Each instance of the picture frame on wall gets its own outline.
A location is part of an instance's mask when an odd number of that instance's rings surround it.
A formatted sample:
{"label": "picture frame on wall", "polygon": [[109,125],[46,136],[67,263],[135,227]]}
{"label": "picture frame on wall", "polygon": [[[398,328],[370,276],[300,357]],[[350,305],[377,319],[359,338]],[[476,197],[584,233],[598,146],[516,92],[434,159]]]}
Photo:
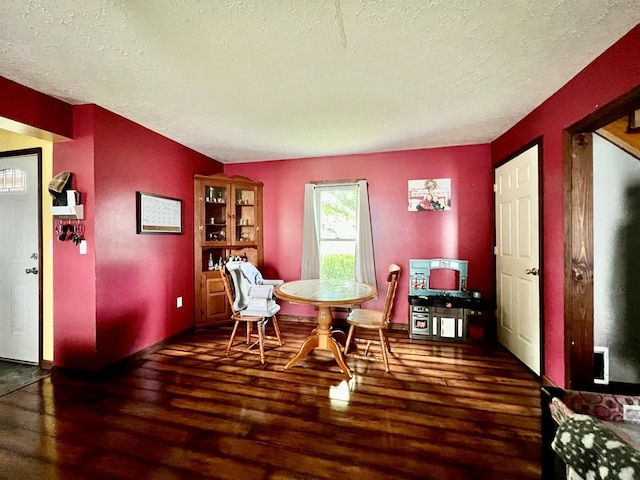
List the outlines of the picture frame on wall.
{"label": "picture frame on wall", "polygon": [[137,234],[182,234],[182,200],[155,194],[140,192],[136,192]]}
{"label": "picture frame on wall", "polygon": [[451,210],[451,178],[444,179],[421,179],[408,181],[408,211],[426,211],[439,212]]}

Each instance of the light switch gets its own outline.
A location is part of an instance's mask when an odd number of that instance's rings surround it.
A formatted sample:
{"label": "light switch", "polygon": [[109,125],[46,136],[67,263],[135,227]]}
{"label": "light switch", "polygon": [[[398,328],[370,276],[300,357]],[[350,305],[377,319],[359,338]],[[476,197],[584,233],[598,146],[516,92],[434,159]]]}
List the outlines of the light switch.
{"label": "light switch", "polygon": [[81,240],[80,244],[79,245],[79,253],[85,255],[83,254],[87,254],[87,244],[86,240]]}

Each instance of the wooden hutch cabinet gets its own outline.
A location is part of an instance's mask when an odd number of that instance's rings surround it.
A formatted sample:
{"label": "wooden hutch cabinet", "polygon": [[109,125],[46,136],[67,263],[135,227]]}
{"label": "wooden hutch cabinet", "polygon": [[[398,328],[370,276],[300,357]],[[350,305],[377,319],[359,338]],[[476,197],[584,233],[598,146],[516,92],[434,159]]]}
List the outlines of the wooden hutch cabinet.
{"label": "wooden hutch cabinet", "polygon": [[233,256],[244,256],[259,268],[262,268],[263,259],[262,202],[262,184],[241,176],[230,177],[224,174],[217,174],[209,176],[196,175],[194,185],[194,239],[195,281],[195,327],[200,328],[229,322],[231,314],[225,294],[219,268],[224,261]]}

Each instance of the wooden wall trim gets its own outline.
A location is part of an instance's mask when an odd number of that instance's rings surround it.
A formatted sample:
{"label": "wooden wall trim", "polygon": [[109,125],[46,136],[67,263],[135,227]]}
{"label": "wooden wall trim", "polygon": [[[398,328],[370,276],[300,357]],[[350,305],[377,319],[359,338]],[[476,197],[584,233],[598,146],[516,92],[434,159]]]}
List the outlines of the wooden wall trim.
{"label": "wooden wall trim", "polygon": [[567,243],[565,253],[568,267],[565,271],[565,347],[567,363],[567,388],[585,388],[593,385],[593,228],[593,145],[591,133],[578,133],[571,136],[571,150],[570,173],[565,184],[565,188],[570,185],[567,200],[569,207],[566,211],[570,213],[565,220],[565,231]]}

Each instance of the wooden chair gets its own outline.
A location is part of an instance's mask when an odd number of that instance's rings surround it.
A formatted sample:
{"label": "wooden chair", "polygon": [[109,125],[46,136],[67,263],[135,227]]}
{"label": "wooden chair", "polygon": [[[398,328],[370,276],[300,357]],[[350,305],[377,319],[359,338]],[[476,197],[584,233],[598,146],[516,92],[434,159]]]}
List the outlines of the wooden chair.
{"label": "wooden chair", "polygon": [[[400,266],[393,264],[389,267],[387,278],[388,285],[384,308],[382,311],[371,310],[367,309],[354,309],[347,318],[347,321],[350,326],[345,344],[344,351],[346,355],[352,341],[365,341],[366,345],[363,357],[370,360],[378,360],[374,357],[368,356],[369,348],[372,343],[379,344],[382,352],[382,356],[386,372],[389,372],[388,352],[390,353],[391,349],[386,332],[390,322],[390,317],[393,305],[397,287],[397,283],[400,272]],[[354,338],[355,331],[359,328],[369,330],[377,330],[379,335],[379,340],[374,340],[358,339]]]}
{"label": "wooden chair", "polygon": [[[222,278],[226,295],[232,312],[232,318],[235,322],[226,352],[228,356],[231,350],[245,353],[260,354],[261,364],[265,363],[264,349],[266,340],[273,340],[279,347],[285,343],[281,340],[279,325],[277,321],[276,314],[280,309],[273,299],[273,285],[247,285],[239,270],[231,266],[230,270],[222,269]],[[242,347],[233,344],[240,323],[246,323],[246,344]],[[266,335],[266,326],[271,318],[275,332],[275,336]],[[254,323],[257,328],[257,334],[252,333]],[[258,345],[258,352],[254,349]]]}

